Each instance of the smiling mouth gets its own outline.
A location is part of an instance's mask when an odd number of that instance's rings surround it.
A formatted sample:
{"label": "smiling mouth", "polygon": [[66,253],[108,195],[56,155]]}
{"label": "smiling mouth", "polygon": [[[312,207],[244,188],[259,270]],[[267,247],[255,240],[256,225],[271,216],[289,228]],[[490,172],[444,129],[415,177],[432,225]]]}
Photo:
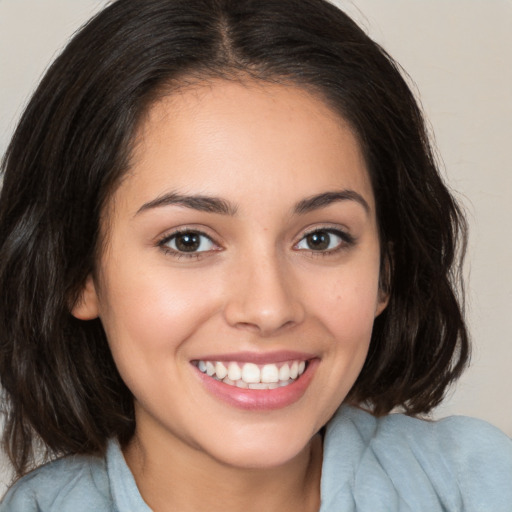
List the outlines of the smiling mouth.
{"label": "smiling mouth", "polygon": [[287,386],[295,382],[305,371],[309,362],[302,360],[296,360],[275,364],[268,364],[260,365],[248,362],[244,363],[240,363],[233,361],[227,362],[217,361],[199,360],[193,362],[200,372],[212,378],[225,384],[243,389],[264,390],[269,390]]}

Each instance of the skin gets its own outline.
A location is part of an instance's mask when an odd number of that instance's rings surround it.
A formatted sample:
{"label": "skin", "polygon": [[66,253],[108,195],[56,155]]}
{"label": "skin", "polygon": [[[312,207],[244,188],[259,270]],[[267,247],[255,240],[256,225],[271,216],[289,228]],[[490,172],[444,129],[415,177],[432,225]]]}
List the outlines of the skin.
{"label": "skin", "polygon": [[[73,315],[82,319],[101,317],[118,370],[135,397],[136,434],[124,453],[144,500],[156,511],[183,510],[226,510],[318,510],[322,443],[317,433],[341,404],[359,374],[367,354],[374,319],[385,307],[388,299],[379,290],[380,252],[373,192],[359,144],[348,125],[315,96],[292,86],[218,80],[177,91],[152,106],[141,124],[134,145],[131,169],[111,199],[107,247],[101,258],[96,279],[89,278]],[[222,401],[207,390],[191,362],[211,354],[246,352],[262,354],[289,349],[313,355],[317,365],[310,383],[298,402],[273,410],[245,410]],[[158,204],[154,201],[169,193],[220,198],[232,207],[228,213],[203,212],[182,204]],[[176,253],[173,241],[167,240],[177,229],[200,230],[206,234],[201,251],[188,256]],[[331,232],[329,250],[313,250],[304,236],[311,231],[328,229],[349,234],[344,240]],[[350,190],[348,197],[313,206],[306,212],[296,212],[298,204],[314,195]]]}

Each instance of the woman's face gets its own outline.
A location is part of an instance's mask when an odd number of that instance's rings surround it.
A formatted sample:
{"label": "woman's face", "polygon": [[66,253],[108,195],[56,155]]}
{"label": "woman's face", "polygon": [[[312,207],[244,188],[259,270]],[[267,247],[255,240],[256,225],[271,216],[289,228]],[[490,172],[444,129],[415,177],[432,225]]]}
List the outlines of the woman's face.
{"label": "woman's face", "polygon": [[274,467],[293,459],[305,449],[313,435],[329,420],[356,380],[367,354],[374,319],[385,306],[386,299],[379,291],[379,244],[373,192],[358,142],[349,127],[320,100],[300,89],[289,86],[217,81],[174,93],[151,107],[136,136],[131,168],[112,198],[105,227],[107,240],[96,281],[89,280],[74,314],[81,319],[100,317],[121,376],[135,397],[137,434],[141,440],[198,452],[217,461],[240,467]]}

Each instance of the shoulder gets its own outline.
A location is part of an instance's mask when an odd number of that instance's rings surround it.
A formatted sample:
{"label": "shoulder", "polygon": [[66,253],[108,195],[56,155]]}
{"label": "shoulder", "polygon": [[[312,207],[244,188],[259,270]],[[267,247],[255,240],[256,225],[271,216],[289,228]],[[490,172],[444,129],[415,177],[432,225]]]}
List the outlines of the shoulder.
{"label": "shoulder", "polygon": [[324,456],[334,468],[339,464],[339,457],[350,458],[355,491],[373,479],[377,486],[395,495],[396,499],[411,503],[417,500],[417,510],[429,510],[423,504],[431,502],[431,510],[451,510],[478,511],[483,510],[508,511],[512,502],[512,440],[496,428],[481,420],[463,417],[451,417],[438,421],[426,421],[399,414],[392,414],[379,419],[361,410],[343,406],[328,426]]}
{"label": "shoulder", "polygon": [[105,460],[99,457],[76,455],[66,457],[49,463],[31,472],[16,482],[9,490],[0,504],[0,512],[63,512],[68,511],[78,512],[94,510],[98,512],[112,511],[112,501],[110,492]]}
{"label": "shoulder", "polygon": [[420,450],[418,454],[425,450],[433,452],[440,458],[448,462],[485,460],[489,459],[501,468],[508,468],[512,461],[512,440],[497,428],[482,420],[460,416],[453,416],[435,421],[425,420],[400,414],[392,414],[382,417],[376,417],[366,411],[351,407],[342,407],[330,422],[329,426],[330,436],[337,437],[350,431],[360,439],[363,444],[371,444],[380,449],[403,446]]}

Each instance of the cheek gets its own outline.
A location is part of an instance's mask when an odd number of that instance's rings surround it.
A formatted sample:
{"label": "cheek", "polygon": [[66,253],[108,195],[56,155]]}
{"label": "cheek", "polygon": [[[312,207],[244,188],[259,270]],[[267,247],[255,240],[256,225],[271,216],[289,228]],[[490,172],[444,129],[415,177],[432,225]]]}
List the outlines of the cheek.
{"label": "cheek", "polygon": [[339,272],[326,280],[317,279],[309,285],[309,308],[316,321],[316,325],[320,327],[321,333],[328,342],[323,347],[322,359],[323,371],[318,374],[319,386],[322,391],[316,399],[319,412],[318,426],[324,425],[344,400],[357,379],[366,359],[370,343],[378,298],[378,272],[363,272],[352,267],[350,272]]}
{"label": "cheek", "polygon": [[378,270],[374,270],[379,267],[373,264],[372,271],[361,269],[352,269],[348,272],[342,272],[323,281],[317,279],[309,284],[310,308],[315,310],[315,314],[329,330],[337,340],[342,340],[346,343],[358,345],[365,341],[369,342],[379,302]]}
{"label": "cheek", "polygon": [[101,317],[114,357],[118,351],[125,357],[127,351],[138,354],[141,358],[150,358],[154,355],[162,354],[161,350],[176,351],[185,340],[218,309],[216,305],[217,299],[214,292],[215,288],[208,285],[208,280],[199,275],[192,276],[178,272],[171,272],[166,269],[152,267],[152,271],[142,273],[124,272],[122,268],[117,269],[106,284],[108,295],[101,300],[102,312]]}

